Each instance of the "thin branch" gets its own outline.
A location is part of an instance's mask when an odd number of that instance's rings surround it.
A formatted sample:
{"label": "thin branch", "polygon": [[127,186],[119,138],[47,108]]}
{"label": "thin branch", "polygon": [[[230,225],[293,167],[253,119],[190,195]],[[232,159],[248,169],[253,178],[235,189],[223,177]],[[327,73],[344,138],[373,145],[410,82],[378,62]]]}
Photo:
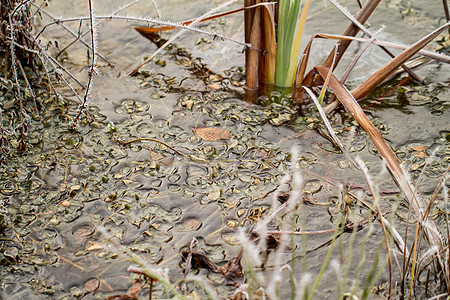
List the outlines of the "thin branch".
{"label": "thin branch", "polygon": [[138,138],[131,140],[122,142],[123,145],[126,145],[135,142],[141,142],[146,140],[156,142],[161,144],[167,147],[175,152],[180,155],[186,158],[188,157],[184,154],[175,149],[166,143],[162,141],[156,139],[150,138]]}
{"label": "thin branch", "polygon": [[[50,25],[58,24],[72,35],[77,38],[77,33],[76,33],[71,29],[67,26],[65,25],[63,21],[59,20],[55,17],[45,10],[42,9],[42,12],[54,21],[44,26],[41,30],[36,36],[35,38],[38,39],[38,38],[46,28]],[[97,56],[107,63],[111,68],[114,68],[114,65],[109,62],[102,54],[98,53],[97,52]],[[81,39],[80,38],[80,42],[92,51],[92,47]],[[78,20],[89,20],[90,18],[88,15],[87,17],[79,18],[73,18],[72,21]],[[36,7],[38,6],[33,3],[31,4]],[[98,17],[95,18],[98,19]]]}
{"label": "thin branch", "polygon": [[163,45],[158,49],[149,57],[142,63],[127,74],[130,75],[130,76],[136,74],[142,66],[143,66],[149,62],[166,47],[176,39],[187,31],[188,28],[191,28],[198,23],[203,19],[206,18],[211,15],[215,12],[237,1],[238,0],[230,0],[225,3],[209,11],[198,18],[196,20],[174,35]]}
{"label": "thin branch", "polygon": [[73,118],[72,126],[76,126],[82,114],[86,109],[86,105],[89,95],[91,91],[93,79],[94,75],[98,72],[96,70],[97,44],[97,36],[94,12],[93,0],[89,0],[89,14],[91,41],[92,61],[90,69],[88,73],[88,81],[82,103],[78,108],[77,115]]}
{"label": "thin branch", "polygon": [[[68,49],[71,46],[78,41],[83,37],[91,31],[88,30],[82,33],[80,33],[80,29],[79,27],[78,35],[75,40],[74,40],[70,43],[62,50],[55,56],[57,57],[64,51]],[[141,0],[134,0],[134,1],[120,7],[111,13],[111,15],[115,15],[121,11],[133,5],[139,1]],[[98,26],[103,23],[107,21],[107,19],[103,19],[96,23],[97,27]],[[82,20],[80,20],[80,26],[81,28],[81,24]]]}

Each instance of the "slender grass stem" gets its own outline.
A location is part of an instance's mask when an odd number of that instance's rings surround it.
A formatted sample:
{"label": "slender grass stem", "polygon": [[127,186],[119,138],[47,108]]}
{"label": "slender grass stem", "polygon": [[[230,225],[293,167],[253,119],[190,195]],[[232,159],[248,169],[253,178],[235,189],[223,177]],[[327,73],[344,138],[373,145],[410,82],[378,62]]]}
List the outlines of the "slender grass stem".
{"label": "slender grass stem", "polygon": [[332,252],[334,248],[335,243],[340,233],[340,230],[336,230],[334,235],[333,236],[330,246],[318,276],[307,299],[307,300],[311,300],[313,297],[315,290],[316,290],[319,283],[324,272],[331,257]]}

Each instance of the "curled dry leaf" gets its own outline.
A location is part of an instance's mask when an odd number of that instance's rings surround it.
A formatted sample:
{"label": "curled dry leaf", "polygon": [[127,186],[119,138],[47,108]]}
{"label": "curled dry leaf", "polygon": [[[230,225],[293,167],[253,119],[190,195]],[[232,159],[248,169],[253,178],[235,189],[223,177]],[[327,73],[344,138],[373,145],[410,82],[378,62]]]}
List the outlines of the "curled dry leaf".
{"label": "curled dry leaf", "polygon": [[242,250],[237,256],[232,259],[227,263],[218,269],[218,273],[219,273],[223,274],[227,281],[227,285],[235,286],[238,287],[242,285],[243,281],[243,272],[241,264],[242,252]]}
{"label": "curled dry leaf", "polygon": [[141,285],[139,281],[137,279],[133,284],[130,290],[130,294],[132,294],[133,295],[138,293],[141,289]]}
{"label": "curled dry leaf", "polygon": [[219,140],[227,140],[232,138],[232,135],[230,131],[224,129],[207,127],[203,127],[201,128],[192,128],[193,131],[203,139],[206,140],[214,141]]}

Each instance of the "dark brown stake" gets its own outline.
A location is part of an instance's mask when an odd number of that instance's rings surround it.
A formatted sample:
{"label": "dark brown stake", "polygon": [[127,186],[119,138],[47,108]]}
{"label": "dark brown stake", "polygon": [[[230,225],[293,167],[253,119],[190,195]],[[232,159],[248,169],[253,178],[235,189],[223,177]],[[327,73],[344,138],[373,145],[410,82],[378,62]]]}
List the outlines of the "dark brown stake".
{"label": "dark brown stake", "polygon": [[[251,44],[252,48],[246,49],[246,89],[250,91],[258,90],[259,84],[259,66],[260,52],[256,49],[260,49],[261,43],[261,7],[257,7],[249,10],[246,10],[244,15],[245,37],[246,43]],[[250,6],[262,2],[259,0],[245,0],[245,7]]]}
{"label": "dark brown stake", "polygon": [[152,300],[153,282],[155,280],[152,278],[150,278],[150,285],[149,296],[149,300]]}

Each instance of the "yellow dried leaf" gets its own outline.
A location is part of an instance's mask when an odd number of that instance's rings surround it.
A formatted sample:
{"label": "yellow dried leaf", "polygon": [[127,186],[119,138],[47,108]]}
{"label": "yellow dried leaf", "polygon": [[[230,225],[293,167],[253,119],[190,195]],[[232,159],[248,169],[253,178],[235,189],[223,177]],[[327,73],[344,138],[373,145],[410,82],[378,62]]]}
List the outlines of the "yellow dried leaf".
{"label": "yellow dried leaf", "polygon": [[86,250],[88,251],[92,251],[99,250],[103,249],[103,247],[100,243],[96,242],[91,242],[87,248]]}
{"label": "yellow dried leaf", "polygon": [[202,128],[193,128],[193,131],[203,139],[206,140],[216,141],[217,140],[227,140],[232,138],[232,135],[230,131],[224,129],[216,128],[204,127]]}
{"label": "yellow dried leaf", "polygon": [[210,81],[219,81],[219,78],[215,75],[210,75],[209,78]]}
{"label": "yellow dried leaf", "polygon": [[221,86],[219,84],[215,83],[208,85],[208,87],[214,90],[217,90],[221,88]]}
{"label": "yellow dried leaf", "polygon": [[71,203],[69,201],[65,200],[61,202],[61,204],[63,207],[67,207],[71,205]]}

